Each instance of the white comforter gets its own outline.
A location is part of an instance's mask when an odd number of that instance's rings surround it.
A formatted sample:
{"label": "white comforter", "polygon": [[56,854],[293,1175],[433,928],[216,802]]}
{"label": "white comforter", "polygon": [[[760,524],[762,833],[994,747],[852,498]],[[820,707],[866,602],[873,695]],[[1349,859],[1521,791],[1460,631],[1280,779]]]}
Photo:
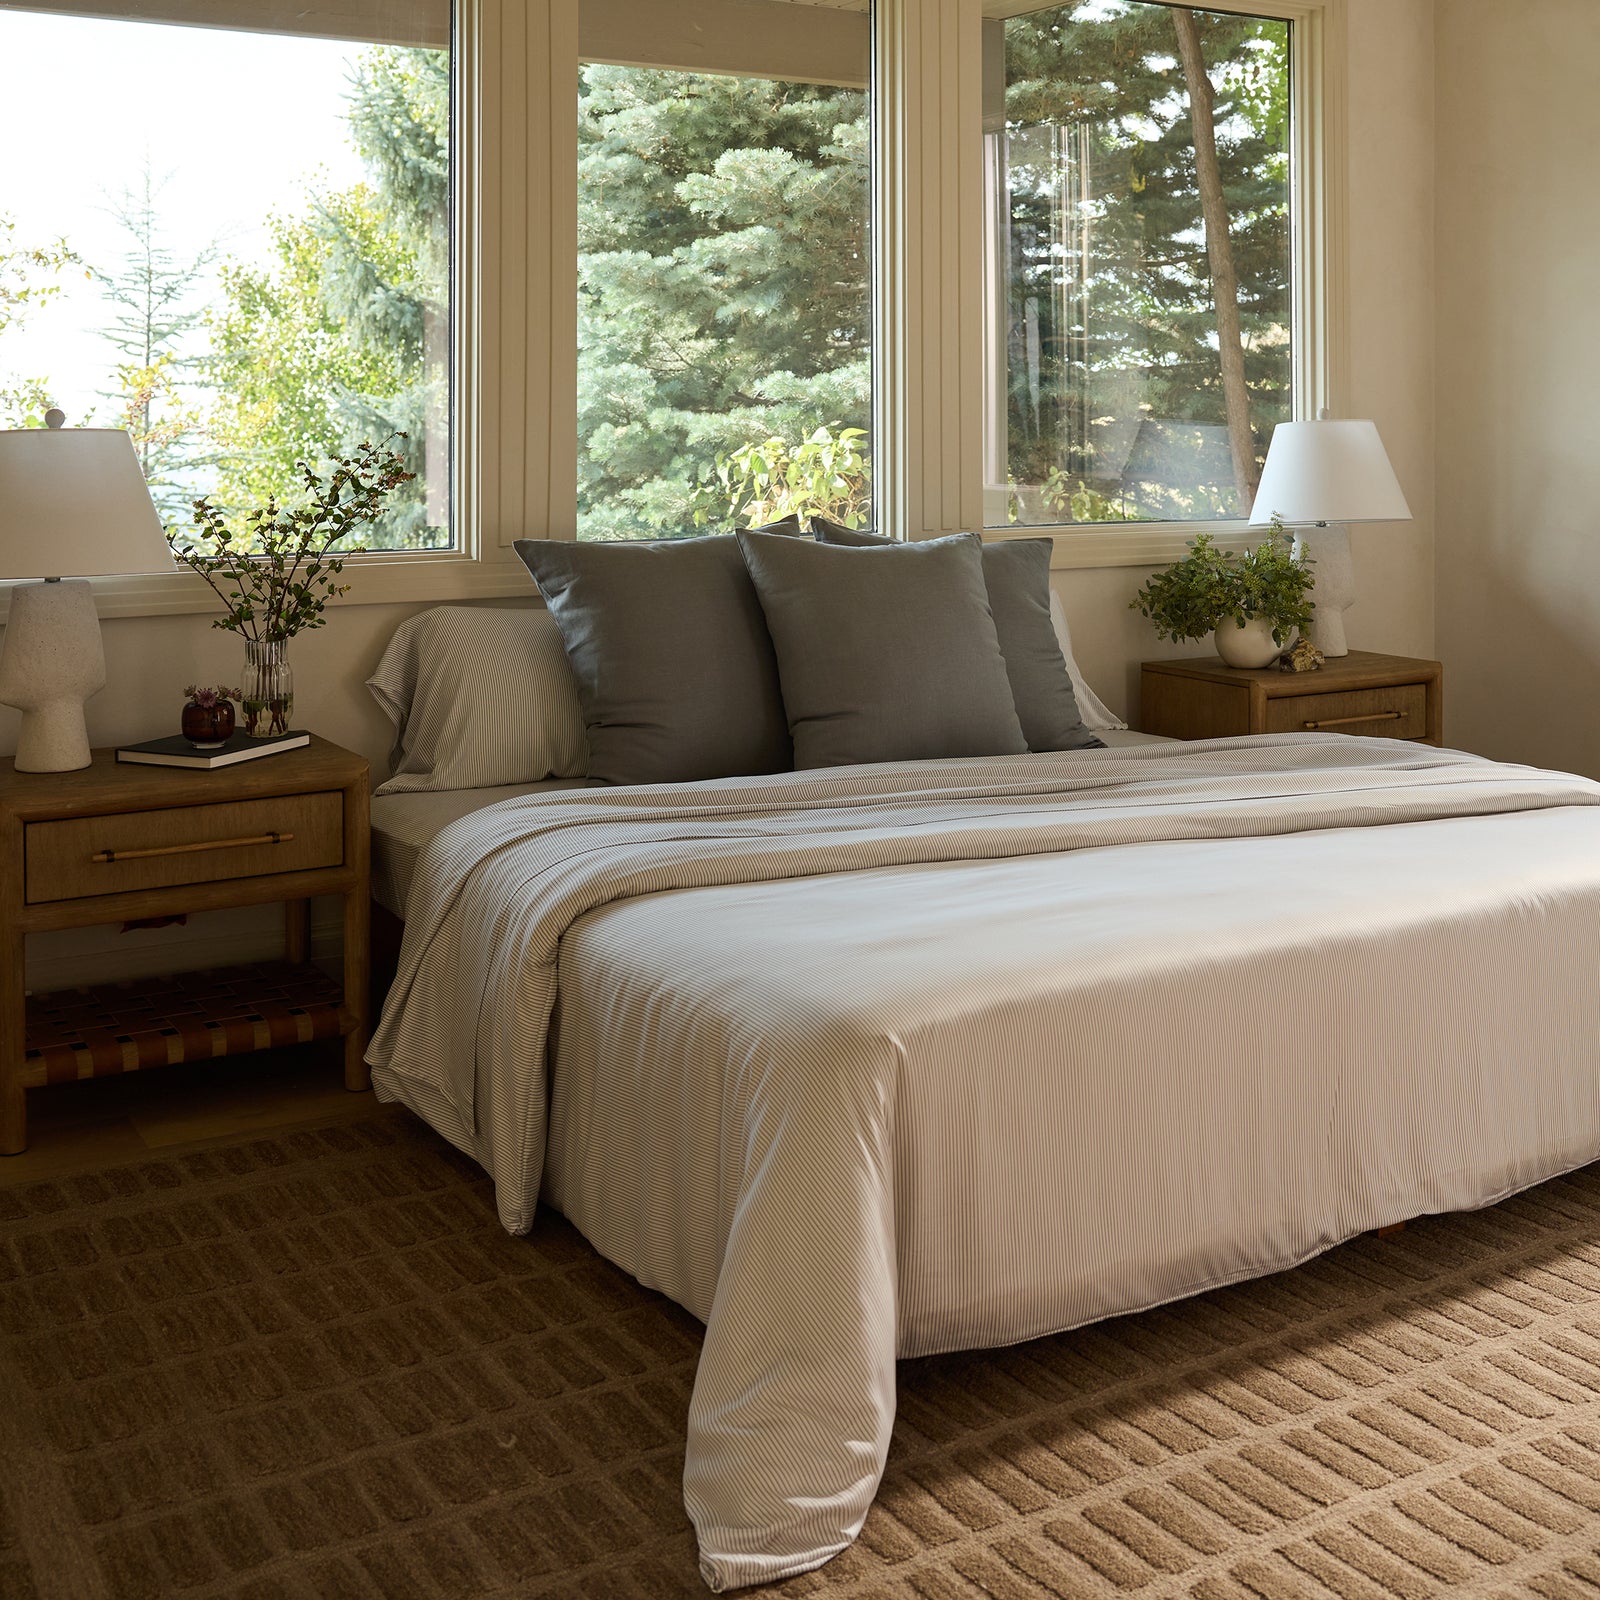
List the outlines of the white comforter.
{"label": "white comforter", "polygon": [[899,765],[507,801],[442,833],[418,864],[399,974],[369,1055],[380,1095],[407,1102],[492,1173],[505,1226],[525,1231],[542,1189],[609,1256],[708,1323],[690,1417],[685,1492],[710,1586],[727,1589],[816,1567],[857,1534],[881,1475],[893,1417],[895,1356],[1016,1341],[1294,1263],[1353,1233],[1412,1215],[1481,1204],[1600,1155],[1600,785],[1394,742],[1307,735],[1049,756]]}

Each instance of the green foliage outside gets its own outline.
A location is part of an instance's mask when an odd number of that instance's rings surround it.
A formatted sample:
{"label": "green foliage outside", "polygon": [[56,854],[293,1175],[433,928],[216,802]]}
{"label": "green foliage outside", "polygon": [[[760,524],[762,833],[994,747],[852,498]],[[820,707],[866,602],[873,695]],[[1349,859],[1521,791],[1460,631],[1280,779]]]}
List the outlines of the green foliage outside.
{"label": "green foliage outside", "polygon": [[[31,312],[60,292],[60,274],[82,264],[64,240],[30,245],[16,241],[14,220],[0,213],[0,338],[24,323]],[[0,428],[44,427],[44,414],[51,404],[49,380],[45,375],[12,373],[0,364]]]}
{"label": "green foliage outside", "polygon": [[[89,267],[112,311],[102,334],[113,353],[105,406],[73,424],[127,427],[164,521],[187,539],[196,496],[229,517],[306,488],[301,462],[336,464],[370,440],[395,440],[407,475],[396,481],[366,539],[370,548],[436,547],[449,543],[449,531],[429,509],[425,453],[430,428],[438,439],[448,416],[449,59],[447,52],[380,47],[363,52],[351,77],[347,120],[367,178],[344,189],[310,193],[299,212],[269,218],[270,255],[262,264],[222,258],[215,273],[220,293],[206,291],[216,251],[179,260],[162,233],[159,180],[147,171],[140,186],[111,202],[125,245],[116,259]],[[60,273],[79,262],[66,243],[23,248],[0,217],[0,337],[58,290]],[[0,370],[0,425],[42,427],[51,387],[45,375],[8,377]],[[443,505],[445,485],[431,485],[433,506]]]}
{"label": "green foliage outside", "polygon": [[829,428],[825,424],[795,447],[776,437],[720,457],[715,470],[704,475],[693,496],[693,519],[697,528],[724,526],[729,520],[754,527],[796,514],[805,519],[817,514],[850,528],[866,528],[870,517],[870,469],[865,452],[866,430],[856,427]]}
{"label": "green foliage outside", "polygon": [[1309,562],[1295,556],[1291,537],[1275,518],[1270,533],[1257,546],[1235,553],[1216,548],[1209,533],[1202,533],[1189,542],[1189,554],[1149,579],[1129,605],[1154,624],[1157,637],[1174,641],[1202,640],[1224,622],[1261,618],[1272,623],[1274,641],[1282,645],[1294,630],[1309,628],[1312,608],[1309,596],[1314,584]]}
{"label": "green foliage outside", "polygon": [[298,215],[271,217],[272,260],[264,266],[227,263],[222,271],[223,303],[210,322],[211,346],[205,372],[217,395],[211,426],[228,447],[219,464],[216,498],[227,507],[262,503],[298,479],[297,462],[351,452],[363,441],[405,434],[399,445],[410,480],[401,486],[368,538],[370,548],[428,548],[448,543],[448,530],[429,516],[424,451],[429,431],[443,428],[447,407],[444,353],[448,348],[449,64],[446,52],[380,47],[364,53],[351,84],[349,121],[369,178],[343,191],[313,195]]}
{"label": "green foliage outside", "polygon": [[[1241,510],[1227,454],[1214,284],[1207,254],[1189,100],[1171,10],[1160,4],[1068,5],[1011,19],[1005,24],[1007,167],[1011,200],[1007,319],[1007,430],[1009,477],[1018,484],[1044,485],[1044,510],[1079,520],[1237,516]],[[1257,459],[1263,459],[1272,425],[1291,414],[1287,24],[1199,11],[1194,17],[1214,94],[1217,149],[1239,295],[1245,374]],[[1140,450],[1162,461],[1140,480]],[[1085,185],[1092,199],[1079,205],[1072,183]]]}
{"label": "green foliage outside", "polygon": [[[864,93],[815,85],[589,65],[579,75],[579,533],[586,538],[673,538],[736,519],[763,521],[776,483],[786,509],[862,512],[871,494],[864,432],[870,409],[870,301],[867,239],[869,150]],[[820,458],[831,451],[850,455],[848,488],[832,488]]]}
{"label": "green foliage outside", "polygon": [[[587,536],[658,536],[785,509],[831,511],[805,494],[770,497],[766,480],[789,477],[829,418],[865,426],[868,408],[865,104],[856,96],[812,88],[612,68],[585,70],[581,130],[580,530]],[[1011,208],[1005,235],[1006,463],[1011,520],[1099,522],[1153,517],[1206,518],[1240,514],[1217,343],[1218,307],[1206,243],[1189,97],[1170,9],[1136,2],[1062,5],[1006,21],[1005,161]],[[1203,11],[1194,15],[1213,92],[1218,158],[1238,290],[1250,424],[1259,461],[1274,422],[1291,414],[1287,25]],[[865,453],[848,498],[870,504],[870,468]],[[1091,199],[1074,210],[1068,178],[1086,181]],[[844,382],[855,383],[851,406],[837,399]]]}
{"label": "green foliage outside", "polygon": [[[673,537],[799,511],[863,527],[871,521],[868,105],[856,89],[595,65],[581,68],[579,86],[578,526],[581,537]],[[204,319],[196,309],[204,263],[173,261],[162,245],[153,189],[124,203],[125,257],[98,270],[116,315],[105,333],[118,352],[109,404],[131,430],[168,520],[201,487],[228,510],[263,504],[300,480],[297,463],[350,454],[363,441],[400,435],[408,473],[367,540],[373,549],[446,544],[437,444],[448,417],[449,58],[444,52],[376,47],[362,52],[349,86],[348,123],[367,173],[359,183],[309,194],[301,207],[270,218],[268,260],[222,260]],[[1167,7],[1100,0],[1027,14],[1006,23],[1009,184],[1006,462],[1014,518],[1101,521],[1152,515],[1222,516],[1238,509],[1230,483],[1208,481],[1203,437],[1185,481],[1130,492],[1104,421],[1127,416],[1214,432],[1224,421],[1213,300],[1185,87]],[[1215,94],[1219,154],[1238,272],[1251,416],[1260,446],[1288,406],[1287,29],[1244,17],[1197,12]],[[0,336],[50,293],[75,260],[67,244],[20,246],[0,218]],[[1094,173],[1089,275],[1060,256],[1061,156],[1066,138]],[[41,422],[46,378],[0,373],[0,418]]]}
{"label": "green foliage outside", "polygon": [[100,332],[116,352],[112,389],[101,393],[111,407],[110,423],[128,430],[152,496],[165,523],[184,520],[193,492],[194,474],[211,462],[205,442],[206,418],[195,389],[201,362],[191,351],[193,335],[205,325],[206,314],[195,302],[196,288],[216,257],[213,249],[181,262],[163,241],[159,203],[161,186],[146,165],[139,188],[127,190],[109,207],[127,242],[120,259],[94,272],[114,316]]}

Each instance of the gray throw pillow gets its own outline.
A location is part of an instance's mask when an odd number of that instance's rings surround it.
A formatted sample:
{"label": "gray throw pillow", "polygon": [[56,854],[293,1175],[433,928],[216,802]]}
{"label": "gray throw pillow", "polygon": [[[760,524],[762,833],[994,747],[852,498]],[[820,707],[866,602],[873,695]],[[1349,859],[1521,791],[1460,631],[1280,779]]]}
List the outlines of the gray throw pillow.
{"label": "gray throw pillow", "polygon": [[1024,753],[1027,747],[1017,718],[984,583],[981,542],[972,536],[850,549],[743,531],[737,535],[776,650],[797,769],[902,760]]}
{"label": "gray throw pillow", "polygon": [[750,531],[805,537],[805,531],[798,513],[792,513],[784,517],[768,524],[759,525]]}
{"label": "gray throw pillow", "polygon": [[809,525],[814,539],[818,542],[837,545],[862,547],[891,545],[899,542],[866,530],[853,529],[826,517],[815,515],[810,518]]}
{"label": "gray throw pillow", "polygon": [[[662,542],[518,540],[515,545],[556,620],[574,674],[587,733],[590,781],[617,784],[663,783],[782,771],[791,768],[791,753],[776,663],[761,608],[733,534]],[[813,543],[779,535],[774,542],[815,550]]]}
{"label": "gray throw pillow", "polygon": [[[983,545],[983,567],[989,601],[1018,717],[1031,751],[1040,752],[1104,747],[1103,742],[1084,726],[1050,612],[1051,539],[995,540]],[[850,529],[823,517],[812,517],[810,526],[818,542],[848,546],[884,545],[896,543],[873,533]]]}
{"label": "gray throw pillow", "polygon": [[1104,747],[1102,741],[1084,726],[1050,611],[1050,569],[1054,541],[1045,538],[998,540],[984,544],[983,561],[987,591],[1018,715],[1031,751],[1042,752]]}

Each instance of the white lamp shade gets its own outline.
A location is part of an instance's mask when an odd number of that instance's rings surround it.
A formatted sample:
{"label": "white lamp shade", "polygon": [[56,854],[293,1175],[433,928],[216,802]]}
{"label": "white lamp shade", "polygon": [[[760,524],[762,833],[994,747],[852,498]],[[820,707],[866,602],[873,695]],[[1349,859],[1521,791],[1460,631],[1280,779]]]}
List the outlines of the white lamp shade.
{"label": "white lamp shade", "polygon": [[129,435],[124,430],[47,428],[0,432],[0,579],[63,578],[172,571],[175,566]]}
{"label": "white lamp shade", "polygon": [[1376,428],[1372,420],[1328,419],[1281,423],[1275,428],[1250,517],[1250,526],[1267,526],[1275,515],[1288,525],[1409,521],[1412,515]]}

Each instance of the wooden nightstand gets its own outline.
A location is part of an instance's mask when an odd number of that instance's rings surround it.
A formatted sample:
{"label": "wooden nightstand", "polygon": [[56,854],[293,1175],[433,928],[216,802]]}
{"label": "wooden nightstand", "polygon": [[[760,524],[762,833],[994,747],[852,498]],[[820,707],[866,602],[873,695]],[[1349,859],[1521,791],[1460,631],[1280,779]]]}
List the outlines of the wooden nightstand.
{"label": "wooden nightstand", "polygon": [[1142,664],[1140,726],[1143,731],[1183,739],[1207,739],[1252,734],[1323,731],[1387,737],[1434,745],[1442,744],[1442,665],[1433,661],[1356,651],[1328,661],[1317,671],[1303,674],[1229,668],[1216,657]]}
{"label": "wooden nightstand", "polygon": [[[346,1087],[368,1087],[364,1055],[368,1016],[369,786],[366,760],[315,736],[308,747],[209,772],[119,764],[110,750],[96,751],[90,768],[59,774],[0,772],[0,1155],[26,1147],[25,1090],[55,1082],[343,1036]],[[28,932],[95,925],[284,901],[287,961],[53,995],[26,996],[23,952]],[[342,987],[308,964],[309,898],[320,894],[344,897],[344,970]]]}

